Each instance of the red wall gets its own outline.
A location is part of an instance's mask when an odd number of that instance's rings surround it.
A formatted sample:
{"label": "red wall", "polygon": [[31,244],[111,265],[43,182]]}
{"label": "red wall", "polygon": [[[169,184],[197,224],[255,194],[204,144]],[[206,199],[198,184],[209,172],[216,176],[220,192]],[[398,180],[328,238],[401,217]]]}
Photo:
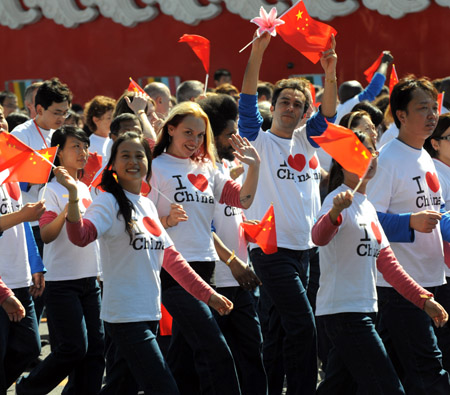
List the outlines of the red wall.
{"label": "red wall", "polygon": [[[200,34],[211,40],[211,71],[221,67],[229,68],[233,75],[233,81],[239,88],[249,53],[249,48],[241,54],[237,53],[251,38],[256,26],[225,10],[217,18],[191,26],[176,21],[171,17],[161,14],[152,21],[139,24],[133,28],[127,28],[102,17],[73,29],[67,29],[44,18],[17,31],[0,26],[0,40],[3,50],[2,63],[0,69],[0,84],[7,80],[58,77],[69,85],[75,96],[74,102],[83,103],[98,93],[117,98],[128,85],[128,77],[179,75],[182,80],[191,79],[204,80],[204,72],[201,64],[187,45],[176,42],[183,33]],[[390,49],[394,55],[396,67],[400,77],[409,72],[435,78],[449,75],[450,54],[448,50],[450,9],[438,6],[433,1],[429,8],[420,13],[409,14],[402,19],[396,20],[361,6],[357,12],[345,17],[338,17],[329,22],[337,29],[338,75],[339,81],[356,78],[363,82],[363,72],[375,59],[383,49]],[[321,73],[320,64],[314,65],[282,41],[281,37],[275,37],[267,51],[260,78],[273,82],[290,74]],[[289,61],[295,66],[291,69],[286,68]]]}

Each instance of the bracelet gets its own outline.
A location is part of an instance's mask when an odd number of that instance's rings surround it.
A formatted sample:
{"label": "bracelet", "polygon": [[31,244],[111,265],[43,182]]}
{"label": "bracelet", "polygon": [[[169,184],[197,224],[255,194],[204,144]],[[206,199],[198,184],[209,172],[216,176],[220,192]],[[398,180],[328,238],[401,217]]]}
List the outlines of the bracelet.
{"label": "bracelet", "polygon": [[168,228],[173,227],[173,225],[171,225],[168,223],[168,219],[170,215],[169,215],[165,217],[166,220],[165,221]]}
{"label": "bracelet", "polygon": [[421,293],[420,298],[425,299],[432,299],[433,297],[433,295],[422,294]]}
{"label": "bracelet", "polygon": [[137,115],[145,114],[145,111],[141,109],[141,111],[140,109],[137,113]]}
{"label": "bracelet", "polygon": [[234,258],[235,258],[236,254],[235,256],[235,252],[233,249],[232,253],[228,259],[225,263],[229,266]]}
{"label": "bracelet", "polygon": [[335,77],[332,79],[325,78],[325,81],[331,83],[337,83],[337,77]]}
{"label": "bracelet", "polygon": [[79,198],[78,198],[74,200],[70,200],[69,198],[68,202],[70,203],[73,203],[78,204],[79,200]]}

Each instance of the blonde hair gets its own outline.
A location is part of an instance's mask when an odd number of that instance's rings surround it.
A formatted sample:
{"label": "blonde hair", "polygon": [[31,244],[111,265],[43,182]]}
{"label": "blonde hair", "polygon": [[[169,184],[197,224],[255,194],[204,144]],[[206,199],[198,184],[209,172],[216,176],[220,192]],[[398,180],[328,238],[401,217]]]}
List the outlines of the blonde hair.
{"label": "blonde hair", "polygon": [[190,115],[198,118],[202,118],[205,122],[206,127],[205,134],[205,138],[202,147],[191,156],[191,159],[197,161],[211,161],[213,167],[216,167],[217,156],[215,147],[213,134],[209,119],[207,115],[200,106],[200,105],[194,102],[188,101],[187,102],[183,102],[173,107],[166,120],[159,135],[158,140],[154,148],[153,157],[155,158],[167,150],[171,143],[171,137],[169,134],[169,126],[177,127],[182,122],[184,118]]}

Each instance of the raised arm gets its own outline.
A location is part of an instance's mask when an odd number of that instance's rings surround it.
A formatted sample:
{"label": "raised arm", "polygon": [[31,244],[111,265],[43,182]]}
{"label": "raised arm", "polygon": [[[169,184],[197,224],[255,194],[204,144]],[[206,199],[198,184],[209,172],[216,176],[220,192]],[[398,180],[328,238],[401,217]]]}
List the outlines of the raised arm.
{"label": "raised arm", "polygon": [[337,83],[336,72],[337,56],[335,51],[336,45],[336,41],[333,34],[331,37],[331,48],[323,53],[320,62],[325,74],[324,91],[322,97],[321,112],[324,117],[330,118],[336,116],[337,98]]}

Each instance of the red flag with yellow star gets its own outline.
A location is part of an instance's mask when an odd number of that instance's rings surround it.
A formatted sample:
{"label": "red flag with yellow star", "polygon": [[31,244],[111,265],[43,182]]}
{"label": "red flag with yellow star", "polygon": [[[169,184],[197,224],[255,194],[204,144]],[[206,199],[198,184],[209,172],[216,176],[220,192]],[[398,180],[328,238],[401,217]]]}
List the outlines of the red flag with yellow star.
{"label": "red flag with yellow star", "polygon": [[286,23],[277,27],[277,31],[284,41],[300,52],[312,62],[317,63],[320,59],[323,51],[330,49],[331,45],[331,34],[337,35],[337,31],[333,27],[313,19],[309,15],[302,0],[288,10],[280,19]]}
{"label": "red flag with yellow star", "polygon": [[0,171],[9,170],[9,175],[3,181],[4,183],[16,181],[19,182],[26,182],[38,184],[46,183],[52,166],[51,164],[54,160],[56,153],[57,147],[53,147],[35,151],[22,142],[13,135],[6,133],[0,133]]}
{"label": "red flag with yellow star", "polygon": [[89,152],[89,155],[88,160],[84,168],[84,172],[83,176],[80,180],[88,186],[93,182],[94,178],[99,170],[102,168],[102,156],[98,155],[97,152],[93,153]]}
{"label": "red flag with yellow star", "polygon": [[390,77],[389,86],[389,90],[390,94],[391,94],[394,87],[398,82],[398,76],[396,71],[395,64],[393,64],[392,67]]}
{"label": "red flag with yellow star", "polygon": [[331,124],[327,122],[328,126],[324,133],[319,136],[312,136],[311,138],[325,151],[330,155],[346,170],[357,175],[361,178],[364,176],[370,164],[372,156],[371,153],[358,138],[353,131],[342,126]]}
{"label": "red flag with yellow star", "polygon": [[277,252],[277,241],[275,219],[274,210],[273,205],[271,205],[264,216],[259,224],[247,224],[243,223],[242,226],[249,241],[257,243],[261,248],[265,254],[272,254]]}
{"label": "red flag with yellow star", "polygon": [[138,92],[142,93],[147,96],[148,96],[146,92],[130,77],[129,76],[130,82],[127,90],[131,92]]}

